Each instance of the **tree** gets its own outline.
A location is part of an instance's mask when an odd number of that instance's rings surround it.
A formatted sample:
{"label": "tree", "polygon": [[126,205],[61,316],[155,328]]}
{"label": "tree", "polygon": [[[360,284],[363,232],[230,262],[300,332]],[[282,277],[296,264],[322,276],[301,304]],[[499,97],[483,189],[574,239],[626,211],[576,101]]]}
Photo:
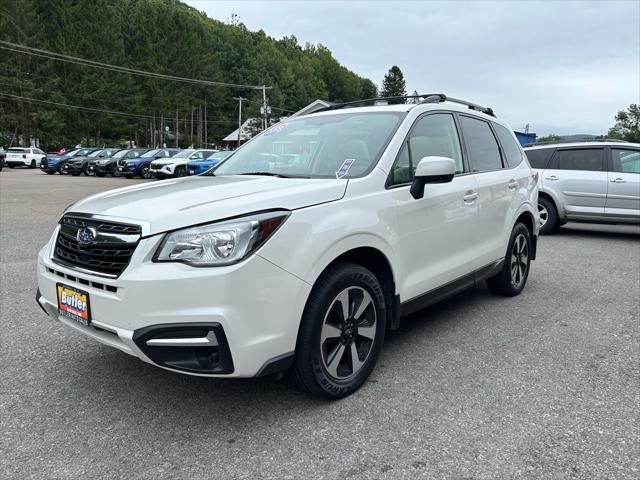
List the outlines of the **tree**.
{"label": "tree", "polygon": [[640,142],[640,106],[637,104],[631,104],[627,110],[619,111],[615,117],[616,123],[608,132],[608,137],[615,138],[637,143]]}
{"label": "tree", "polygon": [[[405,96],[406,94],[406,85],[403,74],[399,67],[394,65],[389,70],[383,79],[382,88],[380,94],[382,97]],[[391,100],[390,103],[405,103],[404,99]]]}
{"label": "tree", "polygon": [[557,142],[561,142],[562,138],[559,136],[555,134],[551,134],[549,135],[537,138],[536,142],[539,143]]}

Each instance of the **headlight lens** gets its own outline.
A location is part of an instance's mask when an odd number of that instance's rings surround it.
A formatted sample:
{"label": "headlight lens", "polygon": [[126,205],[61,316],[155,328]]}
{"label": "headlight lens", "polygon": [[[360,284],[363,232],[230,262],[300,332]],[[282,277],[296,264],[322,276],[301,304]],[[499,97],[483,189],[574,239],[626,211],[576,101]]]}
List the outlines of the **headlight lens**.
{"label": "headlight lens", "polygon": [[290,211],[278,210],[249,216],[223,222],[188,228],[169,233],[165,236],[154,258],[158,262],[180,262],[195,266],[221,266],[234,264],[244,259],[263,244],[282,224],[290,216]]}

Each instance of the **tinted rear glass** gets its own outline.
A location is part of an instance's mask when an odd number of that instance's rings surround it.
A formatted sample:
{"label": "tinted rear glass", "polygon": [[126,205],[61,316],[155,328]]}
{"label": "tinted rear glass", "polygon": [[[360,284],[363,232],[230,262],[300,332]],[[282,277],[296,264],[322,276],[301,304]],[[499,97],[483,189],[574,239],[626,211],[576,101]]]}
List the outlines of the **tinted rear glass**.
{"label": "tinted rear glass", "polygon": [[19,153],[23,153],[28,152],[28,149],[20,148],[10,148],[6,151],[10,152]]}
{"label": "tinted rear glass", "polygon": [[548,148],[544,149],[527,150],[525,151],[527,158],[532,168],[542,169],[546,168],[550,157],[554,150],[553,148]]}
{"label": "tinted rear glass", "polygon": [[498,145],[488,122],[479,119],[463,116],[460,119],[463,133],[470,159],[472,172],[477,172],[497,170],[502,168],[502,161]]}
{"label": "tinted rear glass", "polygon": [[523,155],[519,144],[512,133],[504,127],[496,123],[493,123],[494,128],[505,153],[508,166],[511,168],[515,167],[523,161]]}
{"label": "tinted rear glass", "polygon": [[557,152],[556,159],[557,169],[568,170],[604,171],[603,160],[603,149],[570,149],[568,150],[560,150]]}

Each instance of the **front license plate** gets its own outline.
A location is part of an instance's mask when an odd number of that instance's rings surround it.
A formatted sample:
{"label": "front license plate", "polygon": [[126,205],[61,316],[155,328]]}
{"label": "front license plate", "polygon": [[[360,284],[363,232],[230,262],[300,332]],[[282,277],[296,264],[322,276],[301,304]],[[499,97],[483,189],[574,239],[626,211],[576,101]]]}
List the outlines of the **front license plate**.
{"label": "front license plate", "polygon": [[62,316],[78,322],[86,326],[91,322],[90,314],[90,306],[89,293],[57,282],[58,313]]}
{"label": "front license plate", "polygon": [[189,172],[191,175],[195,174],[195,171],[194,170],[190,170]]}

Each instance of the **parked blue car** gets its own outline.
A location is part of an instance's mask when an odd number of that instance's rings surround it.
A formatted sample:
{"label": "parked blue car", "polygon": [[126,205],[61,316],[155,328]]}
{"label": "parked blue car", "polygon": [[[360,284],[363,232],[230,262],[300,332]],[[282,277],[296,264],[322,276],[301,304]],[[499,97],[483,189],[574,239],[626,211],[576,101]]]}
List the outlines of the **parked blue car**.
{"label": "parked blue car", "polygon": [[118,170],[122,176],[129,178],[137,176],[146,179],[152,178],[152,175],[149,170],[151,162],[155,160],[170,158],[182,150],[178,148],[164,148],[151,150],[136,158],[132,159],[124,159],[118,162]]}
{"label": "parked blue car", "polygon": [[63,167],[68,160],[77,156],[86,156],[95,151],[100,149],[98,148],[79,148],[66,152],[62,155],[57,155],[47,154],[45,158],[41,161],[40,170],[48,174],[53,174],[57,172],[63,175]]}
{"label": "parked blue car", "polygon": [[186,168],[188,175],[195,175],[203,173],[215,166],[234,152],[232,151],[218,151],[203,160],[191,161],[187,163]]}

